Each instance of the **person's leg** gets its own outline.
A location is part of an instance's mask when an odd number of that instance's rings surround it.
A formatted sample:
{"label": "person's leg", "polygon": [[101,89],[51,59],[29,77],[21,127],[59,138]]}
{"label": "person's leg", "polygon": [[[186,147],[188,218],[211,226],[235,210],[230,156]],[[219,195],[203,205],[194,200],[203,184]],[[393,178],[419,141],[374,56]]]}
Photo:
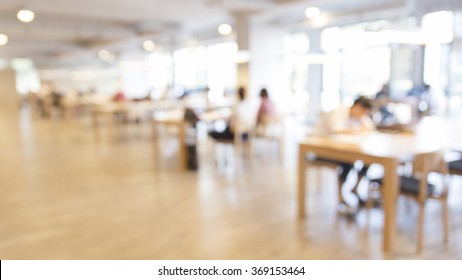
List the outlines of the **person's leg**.
{"label": "person's leg", "polygon": [[352,193],[356,195],[357,196],[359,205],[362,206],[366,205],[366,201],[362,200],[358,193],[358,188],[361,181],[366,175],[369,168],[369,166],[365,165],[363,165],[361,169],[358,173],[358,178],[356,184],[352,190]]}
{"label": "person's leg", "polygon": [[338,162],[338,164],[340,168],[338,176],[338,187],[339,203],[343,203],[346,204],[344,199],[342,191],[344,184],[346,181],[349,173],[353,167],[353,164],[347,163]]}

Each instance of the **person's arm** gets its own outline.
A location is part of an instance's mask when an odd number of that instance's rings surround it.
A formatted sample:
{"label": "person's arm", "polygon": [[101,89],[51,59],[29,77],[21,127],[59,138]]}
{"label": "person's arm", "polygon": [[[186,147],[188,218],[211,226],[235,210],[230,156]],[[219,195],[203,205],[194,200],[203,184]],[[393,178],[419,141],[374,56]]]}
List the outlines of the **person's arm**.
{"label": "person's arm", "polygon": [[337,109],[328,113],[324,116],[324,120],[323,122],[324,128],[328,134],[336,134],[347,133],[348,131],[347,127],[346,127],[348,120],[348,114],[346,111]]}

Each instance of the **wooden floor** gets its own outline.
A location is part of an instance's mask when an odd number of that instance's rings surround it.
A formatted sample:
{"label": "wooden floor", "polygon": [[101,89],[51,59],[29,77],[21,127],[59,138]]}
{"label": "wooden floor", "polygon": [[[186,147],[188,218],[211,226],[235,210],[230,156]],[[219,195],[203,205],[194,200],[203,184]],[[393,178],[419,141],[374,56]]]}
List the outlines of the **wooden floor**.
{"label": "wooden floor", "polygon": [[[299,221],[296,215],[296,174],[295,157],[296,140],[293,136],[287,143],[287,159],[283,165],[277,158],[261,160],[241,170],[216,169],[210,149],[201,147],[200,172],[177,171],[176,166],[175,141],[165,141],[160,163],[154,160],[155,148],[148,127],[127,127],[97,139],[87,123],[65,124],[59,121],[30,120],[25,117],[12,123],[0,120],[0,259],[382,259],[381,246],[381,211],[374,208],[368,225],[365,213],[361,211],[353,220],[336,214],[336,193],[331,172],[322,170],[322,186],[311,190],[308,199],[308,219]],[[398,242],[394,259],[462,259],[462,179],[457,178],[452,181],[450,202],[451,226],[450,244],[446,247],[442,240],[441,208],[431,202],[427,210],[426,238],[424,252],[420,255],[415,254],[417,206],[400,200],[398,212]]]}

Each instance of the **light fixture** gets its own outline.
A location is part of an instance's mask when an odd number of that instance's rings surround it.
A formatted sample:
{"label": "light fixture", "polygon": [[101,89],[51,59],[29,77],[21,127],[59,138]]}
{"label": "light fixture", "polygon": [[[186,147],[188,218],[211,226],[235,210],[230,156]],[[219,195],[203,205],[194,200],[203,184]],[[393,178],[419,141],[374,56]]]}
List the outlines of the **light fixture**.
{"label": "light fixture", "polygon": [[150,40],[147,40],[143,42],[143,46],[144,50],[149,51],[147,52],[151,52],[154,51],[156,46],[154,42]]}
{"label": "light fixture", "polygon": [[98,57],[102,60],[106,61],[110,59],[111,56],[110,52],[104,49],[98,52]]}
{"label": "light fixture", "polygon": [[232,26],[228,24],[222,24],[218,26],[218,30],[219,34],[220,34],[224,36],[231,34],[233,29],[232,30]]}
{"label": "light fixture", "polygon": [[17,14],[17,18],[22,22],[28,23],[33,21],[35,17],[35,13],[33,11],[25,9],[21,10],[19,10]]}
{"label": "light fixture", "polygon": [[8,42],[8,36],[4,34],[0,34],[0,46],[5,46]]}
{"label": "light fixture", "polygon": [[313,19],[319,16],[321,12],[319,8],[317,7],[310,7],[305,10],[305,16],[309,19]]}
{"label": "light fixture", "polygon": [[311,22],[312,26],[319,28],[324,27],[328,24],[330,18],[324,15],[320,15],[319,17],[313,18]]}

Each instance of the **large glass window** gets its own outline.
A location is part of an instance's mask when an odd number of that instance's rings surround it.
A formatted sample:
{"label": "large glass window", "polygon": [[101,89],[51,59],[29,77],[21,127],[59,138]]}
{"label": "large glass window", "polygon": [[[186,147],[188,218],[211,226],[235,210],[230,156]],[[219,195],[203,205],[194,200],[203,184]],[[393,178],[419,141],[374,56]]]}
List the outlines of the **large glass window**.
{"label": "large glass window", "polygon": [[286,35],[284,39],[285,65],[284,65],[288,78],[291,94],[290,106],[294,112],[304,113],[308,109],[308,105],[309,97],[308,90],[309,66],[311,62],[308,53],[310,45],[308,34],[304,33],[292,33]]}
{"label": "large glass window", "polygon": [[38,72],[35,68],[32,60],[28,59],[21,59],[18,58],[11,60],[10,64],[12,68],[16,70],[16,87],[19,94],[27,94],[30,92],[38,92],[40,89],[40,80]]}
{"label": "large glass window", "polygon": [[381,86],[390,80],[390,66],[391,52],[389,47],[389,43],[376,28],[385,24],[381,22],[376,23],[360,24],[341,28],[337,27],[329,28],[323,31],[321,39],[322,48],[325,54],[324,63],[322,109],[325,111],[337,106],[341,102],[351,102],[354,97],[358,95],[374,96]]}
{"label": "large glass window", "polygon": [[308,96],[308,92],[307,88],[308,80],[309,62],[307,56],[309,49],[309,41],[307,33],[294,33],[292,34],[287,34],[284,39],[284,48],[286,59],[286,67],[289,71],[288,76],[289,74],[290,88],[293,95],[298,96]]}
{"label": "large glass window", "polygon": [[198,46],[196,47],[192,47],[180,49],[175,51],[173,56],[174,66],[174,83],[177,90],[186,90],[198,88],[203,88],[207,86],[207,82],[206,61],[207,63],[206,48],[203,46]]}
{"label": "large glass window", "polygon": [[237,75],[237,68],[236,64],[237,52],[237,45],[233,42],[228,42],[205,46],[200,46],[180,49],[174,52],[173,60],[174,62],[174,83],[178,93],[185,90],[204,89],[208,88],[210,91],[211,98],[216,98],[221,97],[226,90],[231,88],[234,89],[236,85]]}
{"label": "large glass window", "polygon": [[237,66],[236,61],[238,48],[236,43],[232,42],[222,43],[208,46],[206,51],[207,55],[207,63],[206,67],[207,71],[207,76],[210,98],[215,100],[221,98],[226,90],[233,89],[236,87],[237,75]]}
{"label": "large glass window", "polygon": [[168,91],[169,88],[172,83],[173,74],[172,73],[172,57],[171,53],[167,52],[158,52],[150,55],[147,60],[147,69],[146,78],[147,84],[151,91],[151,96],[154,98],[159,98]]}
{"label": "large glass window", "polygon": [[425,15],[422,19],[422,30],[428,39],[428,43],[425,49],[424,78],[425,83],[439,89],[447,88],[449,63],[448,59],[449,49],[443,46],[453,41],[453,16],[452,12],[444,11],[440,12],[430,13]]}

